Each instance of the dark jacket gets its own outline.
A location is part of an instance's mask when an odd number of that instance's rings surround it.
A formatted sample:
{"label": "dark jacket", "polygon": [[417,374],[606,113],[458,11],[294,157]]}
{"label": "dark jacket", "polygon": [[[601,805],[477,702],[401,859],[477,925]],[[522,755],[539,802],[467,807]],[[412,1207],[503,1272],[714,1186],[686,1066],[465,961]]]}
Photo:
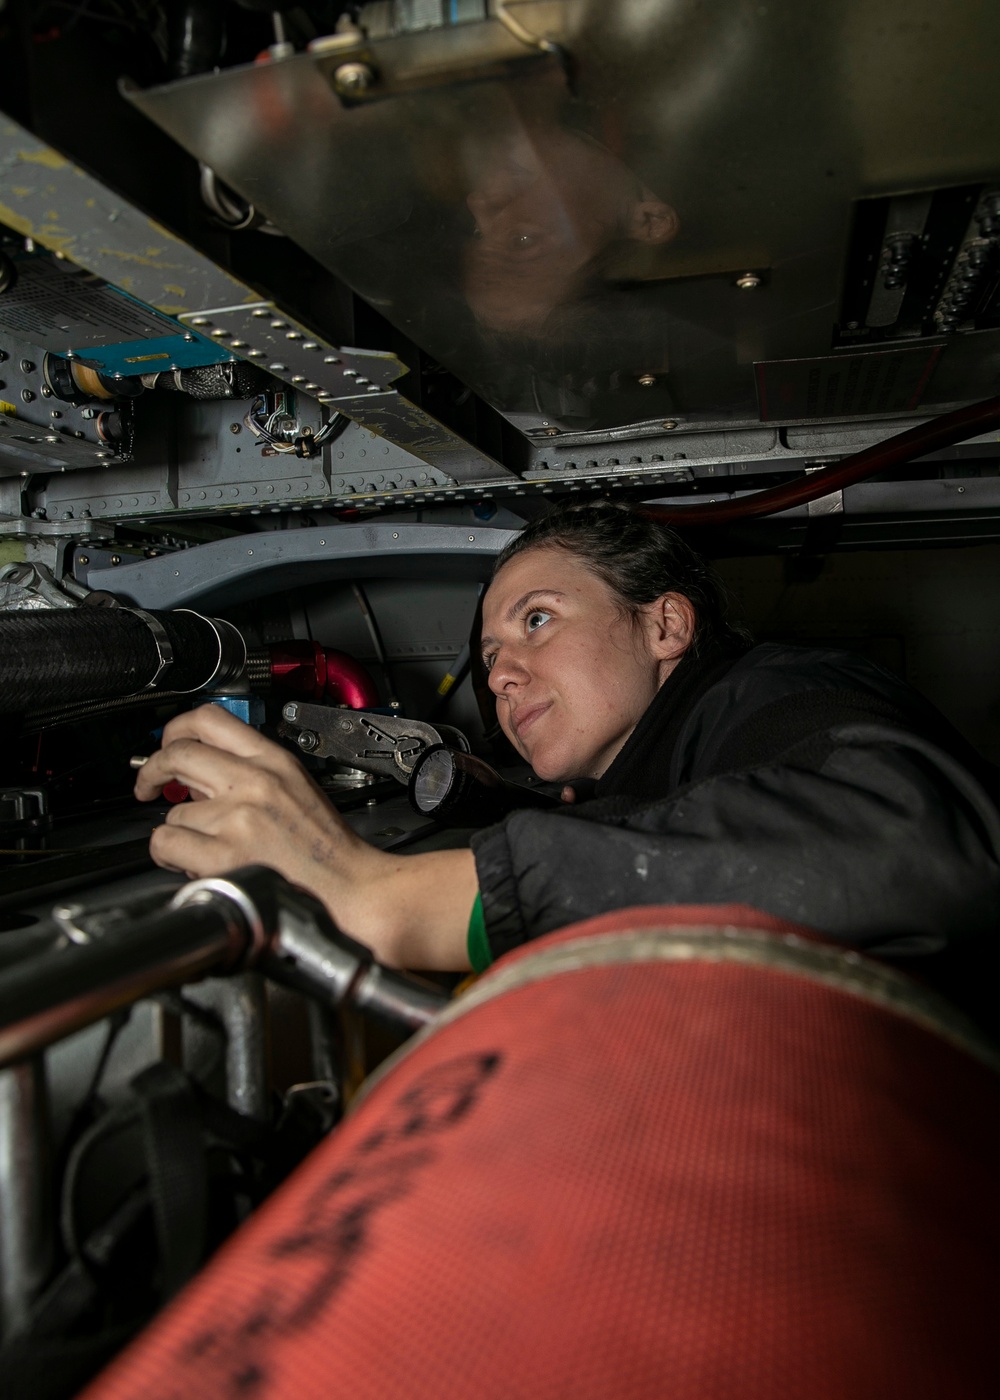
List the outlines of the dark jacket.
{"label": "dark jacket", "polygon": [[717,648],[683,661],[665,683],[590,800],[558,811],[523,810],[473,838],[487,935],[494,958],[524,941],[590,916],[634,905],[741,903],[814,929],[845,943],[892,956],[932,955],[951,945],[995,944],[1000,928],[1000,815],[990,790],[992,771],[936,710],[902,681],[862,658],[834,651],[763,644],[740,656]]}

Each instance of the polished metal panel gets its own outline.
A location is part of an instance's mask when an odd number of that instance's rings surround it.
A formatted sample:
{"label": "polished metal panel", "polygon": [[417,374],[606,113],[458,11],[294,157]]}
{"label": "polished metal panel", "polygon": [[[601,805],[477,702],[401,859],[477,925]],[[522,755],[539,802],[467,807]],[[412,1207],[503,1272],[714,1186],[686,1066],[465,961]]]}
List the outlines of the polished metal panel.
{"label": "polished metal panel", "polygon": [[[11,120],[0,116],[0,222],[175,320],[194,340],[216,339],[219,363],[241,358],[267,366],[274,377],[332,406],[460,482],[514,479],[513,474],[391,387],[408,369],[394,354],[332,345],[315,329],[295,322],[256,292]],[[9,452],[23,456],[22,471],[39,465],[40,455],[51,466],[76,465],[67,443],[48,444],[44,434],[34,433],[20,444],[8,424],[2,434]],[[280,332],[281,355],[276,354],[275,322]]]}
{"label": "polished metal panel", "polygon": [[[494,20],[380,39],[340,35],[288,60],[226,71],[131,95],[136,105],[403,330],[528,432],[594,430],[658,418],[698,422],[757,418],[753,363],[831,355],[855,201],[997,179],[1000,174],[1000,10],[967,0],[810,0],[749,4],[742,0],[530,0],[507,7],[529,32],[558,40],[570,62],[525,46]],[[954,337],[922,393],[922,406],[956,398],[949,359],[962,361],[964,396],[977,395],[1000,332]],[[365,66],[370,77],[352,86],[337,76],[349,64]]]}

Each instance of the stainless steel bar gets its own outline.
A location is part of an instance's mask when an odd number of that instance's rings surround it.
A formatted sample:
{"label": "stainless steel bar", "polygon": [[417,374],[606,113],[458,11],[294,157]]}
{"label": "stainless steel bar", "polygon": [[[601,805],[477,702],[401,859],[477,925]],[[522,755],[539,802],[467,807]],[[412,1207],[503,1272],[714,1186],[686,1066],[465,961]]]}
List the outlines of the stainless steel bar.
{"label": "stainless steel bar", "polygon": [[121,927],[90,937],[83,918],[75,940],[63,947],[24,959],[6,969],[0,989],[0,1068],[13,1064],[151,992],[175,986],[236,962],[250,943],[246,923],[237,906],[221,899],[134,919],[124,918]]}
{"label": "stainless steel bar", "polygon": [[257,972],[243,972],[221,983],[218,1010],[227,1032],[226,1069],[227,1099],[231,1108],[265,1122],[270,1115],[266,1052],[267,1006],[263,979]]}
{"label": "stainless steel bar", "polygon": [[0,1072],[0,1334],[5,1342],[25,1330],[32,1304],[47,1280],[52,1264],[54,1214],[51,1201],[49,1120],[44,1061],[40,1056]]}

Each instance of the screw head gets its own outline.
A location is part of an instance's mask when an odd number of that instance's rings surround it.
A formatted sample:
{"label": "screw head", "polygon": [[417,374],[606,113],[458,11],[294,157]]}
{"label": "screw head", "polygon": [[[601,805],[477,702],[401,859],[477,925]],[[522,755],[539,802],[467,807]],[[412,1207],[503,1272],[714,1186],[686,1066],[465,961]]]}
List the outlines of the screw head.
{"label": "screw head", "polygon": [[662,423],[663,430],[675,430],[678,426],[678,422],[675,420],[667,420]]}
{"label": "screw head", "polygon": [[299,711],[298,703],[290,702],[283,707],[282,714],[285,719],[293,722],[297,719]]}
{"label": "screw head", "polygon": [[756,288],[760,285],[762,280],[760,276],[754,273],[746,272],[736,279],[736,287],[742,290],[751,290]]}
{"label": "screw head", "polygon": [[319,747],[319,738],[314,732],[307,730],[303,730],[298,735],[296,741],[301,750],[306,753],[310,753]]}
{"label": "screw head", "polygon": [[560,430],[555,427],[548,427],[543,430],[542,435],[552,437],[556,436],[560,434]]}
{"label": "screw head", "polygon": [[638,377],[638,384],[643,387],[651,387],[655,385],[656,379],[655,375],[651,373],[645,373]]}
{"label": "screw head", "polygon": [[238,422],[232,422],[229,427],[229,431],[233,434],[239,434],[242,430],[242,425]]}
{"label": "screw head", "polygon": [[35,395],[31,390],[23,389],[20,396],[23,402],[30,403],[35,399]]}
{"label": "screw head", "polygon": [[334,85],[337,92],[343,97],[360,97],[375,84],[375,74],[367,64],[355,61],[340,65],[334,72]]}
{"label": "screw head", "polygon": [[90,561],[89,556],[85,555],[79,555],[78,560],[79,564],[84,565],[89,565]]}

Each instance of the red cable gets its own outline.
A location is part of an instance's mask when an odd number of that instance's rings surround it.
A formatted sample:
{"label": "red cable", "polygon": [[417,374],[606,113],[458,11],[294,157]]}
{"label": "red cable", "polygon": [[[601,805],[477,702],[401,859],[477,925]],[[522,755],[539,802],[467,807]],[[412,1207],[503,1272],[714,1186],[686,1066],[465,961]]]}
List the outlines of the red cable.
{"label": "red cable", "polygon": [[1000,397],[996,397],[941,416],[853,454],[837,464],[791,482],[765,489],[735,501],[715,501],[689,506],[669,507],[644,504],[642,513],[664,523],[674,525],[724,524],[746,517],[770,514],[803,504],[940,449],[979,435],[1000,424]]}

